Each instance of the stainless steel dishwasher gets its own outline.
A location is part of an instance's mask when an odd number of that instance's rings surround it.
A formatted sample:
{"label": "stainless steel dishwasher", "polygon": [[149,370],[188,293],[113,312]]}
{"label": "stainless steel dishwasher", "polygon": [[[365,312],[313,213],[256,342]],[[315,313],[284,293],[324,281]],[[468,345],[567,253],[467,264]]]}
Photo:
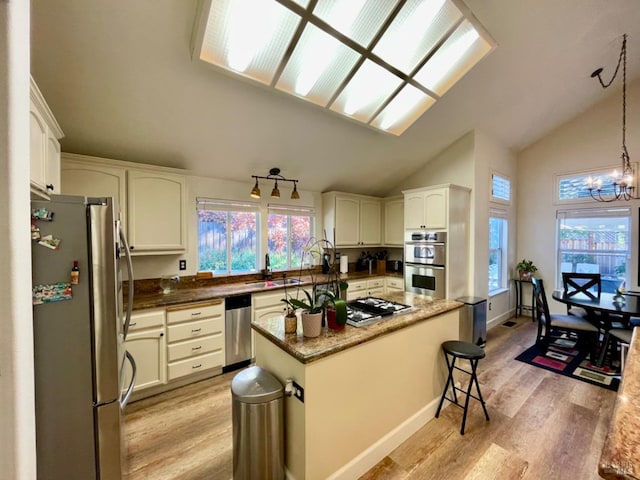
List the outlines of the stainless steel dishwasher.
{"label": "stainless steel dishwasher", "polygon": [[225,297],[225,364],[224,371],[231,370],[250,364],[251,359],[251,295],[249,294]]}

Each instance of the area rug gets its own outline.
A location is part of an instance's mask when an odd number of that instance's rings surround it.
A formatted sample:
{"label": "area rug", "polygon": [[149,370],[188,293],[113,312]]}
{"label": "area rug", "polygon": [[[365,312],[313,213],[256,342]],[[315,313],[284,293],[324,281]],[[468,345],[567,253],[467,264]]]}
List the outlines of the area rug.
{"label": "area rug", "polygon": [[619,384],[619,366],[609,366],[606,361],[603,367],[599,367],[589,361],[588,355],[575,349],[576,341],[564,337],[560,337],[553,340],[545,355],[535,344],[516,357],[516,360],[550,371],[611,390],[617,391]]}

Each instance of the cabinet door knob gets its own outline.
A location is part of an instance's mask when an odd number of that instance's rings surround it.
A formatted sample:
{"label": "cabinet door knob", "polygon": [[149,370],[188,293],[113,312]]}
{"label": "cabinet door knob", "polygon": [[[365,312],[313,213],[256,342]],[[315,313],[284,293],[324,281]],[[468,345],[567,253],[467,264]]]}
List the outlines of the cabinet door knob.
{"label": "cabinet door knob", "polygon": [[52,184],[47,184],[46,187],[47,190],[54,190],[54,185]]}
{"label": "cabinet door knob", "polygon": [[129,248],[130,250],[134,250],[135,247],[132,245],[130,245]]}

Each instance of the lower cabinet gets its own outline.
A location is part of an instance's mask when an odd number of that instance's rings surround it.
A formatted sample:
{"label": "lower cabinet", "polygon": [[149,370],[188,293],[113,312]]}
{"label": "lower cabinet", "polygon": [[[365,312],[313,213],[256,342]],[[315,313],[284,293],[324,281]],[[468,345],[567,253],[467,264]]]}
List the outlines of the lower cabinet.
{"label": "lower cabinet", "polygon": [[191,304],[167,308],[168,376],[169,381],[217,367],[223,367],[225,358],[224,353],[224,305],[221,299],[214,302],[195,305]]}
{"label": "lower cabinet", "polygon": [[403,278],[397,277],[385,277],[385,293],[389,293],[402,292],[404,291],[404,282]]}
{"label": "lower cabinet", "polygon": [[[287,306],[281,300],[286,297],[283,290],[274,293],[252,294],[252,321],[280,316],[286,316]],[[252,358],[255,358],[254,343],[254,332],[252,328],[251,334],[252,344]]]}
{"label": "lower cabinet", "polygon": [[384,277],[376,277],[368,280],[362,280],[348,281],[347,298],[348,301],[363,297],[374,296],[379,296],[384,294],[385,282]]}
{"label": "lower cabinet", "polygon": [[[134,312],[131,319],[129,331],[125,343],[125,347],[134,358],[137,369],[134,392],[154,386],[165,384],[167,380],[166,373],[166,346],[165,323],[165,309],[153,309],[148,311]],[[129,385],[131,377],[131,369],[128,362],[126,362],[125,379],[125,388]]]}

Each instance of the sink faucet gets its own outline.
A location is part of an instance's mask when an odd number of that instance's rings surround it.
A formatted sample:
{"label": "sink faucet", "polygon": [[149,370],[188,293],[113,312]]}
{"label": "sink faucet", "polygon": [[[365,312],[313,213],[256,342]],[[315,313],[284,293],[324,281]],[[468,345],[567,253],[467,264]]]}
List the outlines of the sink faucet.
{"label": "sink faucet", "polygon": [[270,260],[268,252],[265,256],[265,268],[263,271],[263,275],[265,279],[268,279],[272,277],[272,271],[270,265]]}

